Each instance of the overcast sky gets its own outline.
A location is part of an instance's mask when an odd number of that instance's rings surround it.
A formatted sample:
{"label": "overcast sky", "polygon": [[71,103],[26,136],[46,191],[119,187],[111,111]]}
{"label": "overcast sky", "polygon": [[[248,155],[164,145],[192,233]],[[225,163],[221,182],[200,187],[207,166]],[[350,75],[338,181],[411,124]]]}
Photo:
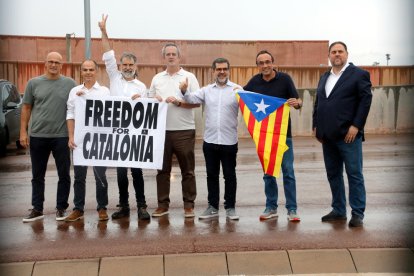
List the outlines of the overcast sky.
{"label": "overcast sky", "polygon": [[[177,0],[173,1],[161,0],[90,0],[92,37],[101,37],[97,23],[103,14],[109,14],[107,26],[109,38],[157,39],[226,40],[314,40],[344,41],[348,45],[349,61],[359,65],[372,65],[375,61],[386,66],[386,53],[391,55],[390,65],[414,65],[414,1],[410,0],[260,0]],[[75,37],[85,37],[84,20],[84,0],[0,0],[0,35],[57,36],[64,37],[66,33],[75,33]]]}

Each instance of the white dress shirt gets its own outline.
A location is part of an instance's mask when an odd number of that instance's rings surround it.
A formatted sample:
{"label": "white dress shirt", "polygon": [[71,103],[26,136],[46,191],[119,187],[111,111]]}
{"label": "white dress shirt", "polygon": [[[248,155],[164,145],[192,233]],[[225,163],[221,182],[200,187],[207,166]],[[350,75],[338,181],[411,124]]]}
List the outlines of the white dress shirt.
{"label": "white dress shirt", "polygon": [[205,110],[205,123],[204,142],[222,145],[233,145],[237,143],[238,139],[237,126],[238,128],[238,117],[239,107],[234,88],[239,86],[229,81],[228,81],[226,85],[222,87],[214,83],[193,92],[185,92],[184,99],[189,103],[200,103],[204,104]]}
{"label": "white dress shirt", "polygon": [[95,83],[91,88],[92,89],[88,89],[82,84],[75,87],[70,91],[67,103],[67,112],[66,119],[75,119],[75,107],[74,102],[76,97],[80,97],[75,94],[80,91],[86,93],[82,96],[94,95],[95,96],[109,96],[110,92],[108,88],[104,86],[99,85],[99,84],[100,83],[96,82]]}
{"label": "white dress shirt", "polygon": [[347,63],[341,70],[337,75],[333,72],[333,69],[331,69],[330,74],[327,80],[325,85],[326,97],[328,98],[334,87],[337,82],[345,70],[349,65],[349,63]]}
{"label": "white dress shirt", "polygon": [[[171,96],[173,96],[178,99],[184,99],[178,85],[188,78],[188,91],[194,91],[200,88],[195,75],[181,68],[178,72],[173,75],[168,74],[167,71],[161,72],[154,76],[150,88],[150,92],[155,93],[165,99]],[[170,131],[195,129],[194,113],[193,109],[188,108],[178,107],[172,104],[168,104],[167,118],[166,125],[166,130]]]}
{"label": "white dress shirt", "polygon": [[110,82],[110,91],[112,96],[121,96],[130,97],[135,94],[140,94],[141,96],[145,96],[146,87],[144,83],[136,79],[129,81],[124,79],[121,73],[118,69],[115,57],[114,50],[107,51],[103,55],[103,61],[105,62],[106,70],[108,74]]}

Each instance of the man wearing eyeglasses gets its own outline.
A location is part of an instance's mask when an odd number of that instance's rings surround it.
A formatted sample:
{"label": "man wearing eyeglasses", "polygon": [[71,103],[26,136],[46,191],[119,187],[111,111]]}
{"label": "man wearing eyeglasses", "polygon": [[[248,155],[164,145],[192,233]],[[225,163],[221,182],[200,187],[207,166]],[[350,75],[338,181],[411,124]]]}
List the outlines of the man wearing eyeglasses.
{"label": "man wearing eyeglasses", "polygon": [[66,104],[70,90],[77,85],[73,79],[61,75],[62,63],[62,56],[56,52],[51,52],[46,56],[45,67],[45,74],[29,80],[24,94],[21,115],[20,144],[25,148],[30,148],[30,154],[32,166],[32,204],[33,208],[28,216],[23,218],[23,222],[30,222],[44,218],[43,210],[45,183],[45,175],[50,154],[51,152],[55,160],[58,176],[56,206],[56,220],[61,221],[65,219],[65,212],[68,206],[68,199],[70,191],[70,151],[68,145],[68,132],[66,124]]}
{"label": "man wearing eyeglasses", "polygon": [[240,219],[235,210],[237,183],[236,172],[236,161],[238,149],[238,134],[237,132],[239,108],[235,93],[235,88],[241,88],[241,87],[229,81],[229,73],[230,65],[228,60],[223,58],[218,58],[213,61],[212,67],[214,83],[193,92],[187,91],[188,85],[188,81],[181,83],[180,88],[186,102],[197,104],[204,104],[205,120],[205,125],[203,149],[206,164],[208,196],[208,207],[199,217],[199,219],[205,219],[219,216],[220,187],[219,183],[220,169],[220,162],[223,171],[225,187],[224,198],[225,199],[224,206],[226,210],[226,218],[233,220]]}
{"label": "man wearing eyeglasses", "polygon": [[[289,106],[299,110],[302,106],[302,101],[299,97],[291,77],[286,73],[275,71],[274,58],[270,52],[263,50],[256,55],[256,63],[260,72],[251,79],[244,88],[244,90],[255,92],[266,95],[286,99]],[[293,165],[294,159],[291,131],[291,121],[289,116],[286,142],[288,149],[283,156],[282,163],[283,183],[286,201],[287,217],[289,221],[301,221],[297,213],[296,190],[296,182]],[[277,217],[278,188],[275,176],[264,174],[263,178],[265,187],[266,205],[264,212],[260,216],[260,220],[265,220]]]}

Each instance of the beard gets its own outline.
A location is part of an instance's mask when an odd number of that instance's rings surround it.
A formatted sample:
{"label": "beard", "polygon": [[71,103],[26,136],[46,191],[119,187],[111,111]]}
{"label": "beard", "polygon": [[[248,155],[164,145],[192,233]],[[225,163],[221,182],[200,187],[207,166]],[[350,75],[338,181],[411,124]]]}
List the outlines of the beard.
{"label": "beard", "polygon": [[136,71],[134,69],[133,71],[129,71],[125,72],[126,71],[121,71],[122,76],[126,79],[134,78],[135,76]]}
{"label": "beard", "polygon": [[216,79],[216,83],[220,85],[225,85],[227,83],[228,79],[227,77],[217,77]]}

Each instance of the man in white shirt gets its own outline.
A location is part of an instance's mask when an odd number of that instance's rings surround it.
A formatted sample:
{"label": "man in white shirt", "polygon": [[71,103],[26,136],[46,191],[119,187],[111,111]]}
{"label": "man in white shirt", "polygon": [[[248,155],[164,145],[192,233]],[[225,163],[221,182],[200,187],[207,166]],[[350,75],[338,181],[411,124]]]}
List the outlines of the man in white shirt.
{"label": "man in white shirt", "polygon": [[[109,89],[104,86],[100,86],[96,79],[97,63],[92,60],[85,60],[81,66],[81,73],[84,83],[73,88],[70,92],[67,104],[67,117],[66,115],[69,138],[68,146],[73,150],[77,146],[74,140],[75,118],[75,101],[76,97],[83,97],[88,95],[103,96],[109,96],[110,94]],[[74,165],[74,208],[71,214],[65,218],[66,223],[82,219],[84,214],[85,196],[85,189],[87,172],[88,166],[78,166]],[[108,216],[106,211],[106,207],[108,203],[108,183],[106,177],[106,167],[102,167],[94,166],[93,168],[96,184],[96,195],[99,220],[108,220]]]}
{"label": "man in white shirt", "polygon": [[173,153],[179,162],[182,178],[182,189],[184,205],[184,216],[188,218],[194,217],[194,201],[196,197],[195,162],[194,152],[195,138],[195,127],[194,114],[192,108],[199,107],[199,104],[190,104],[184,101],[178,85],[187,79],[188,83],[189,91],[194,91],[200,88],[195,75],[181,68],[180,63],[180,51],[176,44],[172,43],[167,43],[162,50],[162,55],[167,67],[165,71],[159,73],[153,78],[149,92],[158,95],[164,99],[169,104],[168,107],[163,163],[163,168],[157,172],[157,189],[158,207],[152,214],[153,217],[159,217],[168,214],[170,200],[169,196],[170,190],[170,181]]}
{"label": "man in white shirt", "polygon": [[235,220],[239,219],[235,209],[237,184],[236,171],[236,161],[238,149],[238,134],[237,132],[239,108],[235,93],[235,88],[241,89],[241,87],[229,81],[230,65],[228,60],[223,58],[218,58],[212,63],[213,75],[215,82],[194,92],[187,92],[188,82],[185,82],[180,85],[180,89],[184,96],[185,101],[189,103],[195,103],[204,104],[205,118],[205,127],[203,149],[206,165],[207,177],[208,199],[209,206],[199,217],[199,219],[218,217],[218,213],[220,197],[220,185],[219,181],[220,171],[220,162],[222,167],[225,185],[224,201],[224,206],[226,210],[226,217]]}
{"label": "man in white shirt", "polygon": [[[108,15],[102,17],[102,21],[98,22],[102,33],[102,45],[104,53],[103,58],[110,81],[110,91],[112,96],[119,96],[130,97],[134,99],[145,96],[146,85],[137,79],[136,80],[137,60],[136,56],[131,53],[123,53],[120,59],[120,72],[118,69],[114,51],[111,49],[106,29],[106,22]],[[117,167],[117,176],[119,192],[119,209],[112,214],[112,219],[117,219],[125,217],[129,217],[130,213],[129,203],[128,182],[128,168],[122,167]],[[150,216],[146,209],[147,206],[145,198],[143,173],[141,168],[131,168],[131,172],[134,186],[138,212],[138,219],[149,220]]]}

